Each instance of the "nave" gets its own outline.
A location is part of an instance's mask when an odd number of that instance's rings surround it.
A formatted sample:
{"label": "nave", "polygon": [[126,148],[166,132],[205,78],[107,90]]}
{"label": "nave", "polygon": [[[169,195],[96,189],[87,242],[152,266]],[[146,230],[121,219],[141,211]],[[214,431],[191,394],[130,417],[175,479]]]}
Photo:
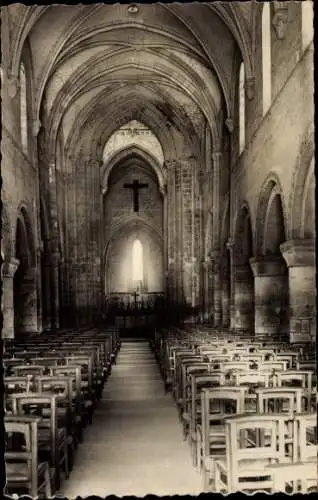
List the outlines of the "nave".
{"label": "nave", "polygon": [[112,494],[119,496],[134,495],[139,497],[149,494],[163,495],[184,494],[199,494],[202,490],[202,482],[199,473],[193,468],[187,444],[183,439],[181,429],[178,423],[177,412],[170,393],[166,394],[156,361],[147,341],[123,341],[113,372],[103,392],[101,400],[95,412],[93,424],[88,430],[76,456],[73,472],[69,480],[64,483],[58,495],[71,499],[77,496],[85,497],[91,494],[103,497]]}

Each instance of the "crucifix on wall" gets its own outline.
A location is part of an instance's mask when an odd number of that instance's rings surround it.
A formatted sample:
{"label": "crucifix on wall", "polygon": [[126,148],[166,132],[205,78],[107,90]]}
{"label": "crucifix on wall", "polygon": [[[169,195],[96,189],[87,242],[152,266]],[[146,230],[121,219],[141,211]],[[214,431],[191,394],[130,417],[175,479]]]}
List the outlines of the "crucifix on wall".
{"label": "crucifix on wall", "polygon": [[139,212],[139,189],[143,188],[148,187],[148,184],[139,183],[139,181],[137,180],[132,181],[134,182],[127,184],[126,182],[124,185],[125,188],[128,188],[133,190],[133,198],[134,208],[134,212]]}

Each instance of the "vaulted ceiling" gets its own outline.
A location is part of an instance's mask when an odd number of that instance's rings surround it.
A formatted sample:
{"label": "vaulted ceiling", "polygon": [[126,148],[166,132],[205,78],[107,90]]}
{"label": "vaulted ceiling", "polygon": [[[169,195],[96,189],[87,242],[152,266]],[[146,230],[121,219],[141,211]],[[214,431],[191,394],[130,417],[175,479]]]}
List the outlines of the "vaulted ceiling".
{"label": "vaulted ceiling", "polygon": [[[131,120],[139,120],[151,128],[162,143],[167,144],[169,132],[173,131],[175,141],[187,135],[192,146],[198,147],[197,138],[205,121],[210,125],[213,139],[218,141],[220,116],[225,118],[232,115],[235,83],[240,62],[244,60],[247,77],[253,75],[251,54],[255,21],[259,7],[255,2],[179,3],[130,6],[121,4],[27,6],[20,4],[9,5],[2,14],[6,52],[6,63],[9,74],[17,75],[24,45],[27,44],[32,56],[34,120],[39,119],[44,101],[48,118],[46,126],[54,149],[58,132],[62,129],[67,151],[71,151],[82,139],[81,132],[85,126],[85,139],[102,150],[107,140],[116,129]],[[170,143],[170,154],[175,145]]]}

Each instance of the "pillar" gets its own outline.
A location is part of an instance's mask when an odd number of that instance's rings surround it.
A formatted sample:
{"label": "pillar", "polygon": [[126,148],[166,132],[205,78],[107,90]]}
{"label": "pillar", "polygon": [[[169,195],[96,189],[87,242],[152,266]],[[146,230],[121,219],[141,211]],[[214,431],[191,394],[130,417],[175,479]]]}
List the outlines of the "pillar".
{"label": "pillar", "polygon": [[14,339],[14,294],[13,281],[14,275],[19,265],[19,259],[12,258],[8,261],[4,261],[2,265],[1,271],[2,285],[2,308],[3,318],[2,339]]}
{"label": "pillar", "polygon": [[221,268],[220,257],[219,253],[212,253],[213,265],[213,311],[214,321],[213,319],[214,326],[218,327],[221,326],[221,297],[222,293],[221,280]]}
{"label": "pillar", "polygon": [[19,328],[21,332],[39,332],[40,330],[38,323],[37,301],[36,274],[36,268],[29,268],[23,278],[23,282],[21,285],[21,300],[23,304],[23,309],[21,309],[21,317],[20,328]]}
{"label": "pillar", "polygon": [[60,275],[59,277],[60,271],[59,267],[60,261],[60,255],[57,251],[51,255],[52,282],[52,322],[55,329],[60,329],[60,310],[59,283]]}
{"label": "pillar", "polygon": [[226,328],[230,327],[230,271],[227,260],[227,255],[222,256],[222,277],[221,296],[222,318],[222,326]]}
{"label": "pillar", "polygon": [[52,321],[51,312],[52,314],[51,305],[51,263],[47,254],[43,256],[43,260],[44,258],[42,269],[43,276],[42,277],[42,322],[44,330],[50,330],[52,327]]}
{"label": "pillar", "polygon": [[210,257],[207,257],[203,262],[203,270],[204,292],[204,321],[209,322],[211,318],[212,298],[213,287],[211,286],[212,276],[212,262]]}
{"label": "pillar", "polygon": [[165,161],[164,166],[166,172],[167,182],[166,205],[167,215],[166,222],[167,226],[166,231],[167,239],[167,252],[168,256],[167,261],[167,276],[169,295],[169,303],[176,303],[177,299],[177,292],[176,269],[177,264],[176,261],[176,254],[177,250],[176,245],[176,231],[177,233],[176,224],[177,220],[176,213],[176,190],[175,179],[177,163],[174,159],[173,160]]}
{"label": "pillar", "polygon": [[296,342],[309,341],[311,338],[311,324],[314,320],[316,313],[316,274],[315,251],[315,244],[313,240],[302,239],[296,240],[296,239],[285,242],[280,246],[281,252],[286,262],[288,268],[289,294],[289,320],[290,342]]}
{"label": "pillar", "polygon": [[287,331],[287,327],[285,319],[288,300],[288,286],[286,268],[285,262],[281,256],[265,256],[250,259],[250,264],[254,275],[255,305],[255,335],[265,335],[269,337],[277,335]]}
{"label": "pillar", "polygon": [[248,265],[235,265],[233,271],[233,282],[234,286],[233,305],[233,309],[231,321],[231,326],[235,329],[240,330],[242,329],[252,331],[254,328],[254,288],[252,272]]}

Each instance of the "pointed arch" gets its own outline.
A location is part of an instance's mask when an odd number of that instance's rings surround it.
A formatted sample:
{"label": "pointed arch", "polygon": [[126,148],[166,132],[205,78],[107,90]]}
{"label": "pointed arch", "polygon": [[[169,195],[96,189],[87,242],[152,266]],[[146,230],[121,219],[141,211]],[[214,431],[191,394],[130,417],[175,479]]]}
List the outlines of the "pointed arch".
{"label": "pointed arch", "polygon": [[[280,228],[284,238],[286,237],[287,227],[286,223],[287,219],[282,187],[279,177],[272,171],[265,180],[261,188],[257,210],[256,221],[255,252],[257,256],[265,254],[266,241],[269,242],[270,238],[268,233],[269,225],[273,222],[278,230],[277,224],[280,223]],[[274,215],[273,209],[275,209],[275,216],[277,220],[271,219]]]}

